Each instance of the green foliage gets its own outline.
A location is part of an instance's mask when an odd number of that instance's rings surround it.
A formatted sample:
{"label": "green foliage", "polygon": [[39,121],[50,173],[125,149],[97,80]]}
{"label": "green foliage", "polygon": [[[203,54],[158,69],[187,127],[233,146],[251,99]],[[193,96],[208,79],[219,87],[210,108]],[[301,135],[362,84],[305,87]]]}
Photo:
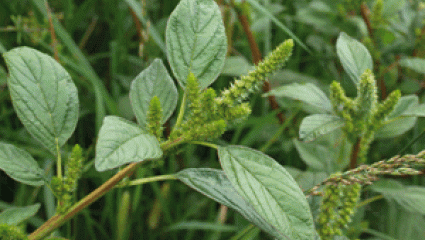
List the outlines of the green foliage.
{"label": "green foliage", "polygon": [[0,224],[0,239],[3,240],[25,240],[29,239],[27,237],[18,227],[5,224]]}
{"label": "green foliage", "polygon": [[[281,1],[269,0],[225,1],[203,0],[145,1],[128,0],[122,1],[85,0],[50,1],[28,0],[26,5],[11,1],[0,3],[0,50],[5,59],[0,64],[0,190],[0,239],[134,239],[209,240],[232,239],[324,239],[382,239],[419,240],[424,234],[424,128],[425,106],[423,102],[425,41],[424,4],[419,1],[377,0],[345,0]],[[19,229],[36,230],[26,237]]]}

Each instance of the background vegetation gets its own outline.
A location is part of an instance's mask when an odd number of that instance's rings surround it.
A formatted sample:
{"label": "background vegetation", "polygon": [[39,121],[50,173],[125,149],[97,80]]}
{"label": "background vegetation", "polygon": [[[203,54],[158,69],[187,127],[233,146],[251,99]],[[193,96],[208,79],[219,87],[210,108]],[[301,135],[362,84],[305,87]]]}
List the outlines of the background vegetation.
{"label": "background vegetation", "polygon": [[[345,0],[341,1],[321,0],[276,1],[270,0],[230,1],[216,0],[222,11],[228,42],[228,57],[222,73],[213,85],[214,89],[224,89],[234,77],[246,73],[258,61],[280,43],[289,38],[295,38],[295,49],[286,67],[269,79],[270,85],[264,85],[265,92],[289,83],[312,83],[321,88],[328,96],[330,83],[334,80],[340,82],[349,96],[356,96],[356,88],[344,71],[337,57],[335,43],[341,31],[363,43],[372,55],[380,99],[385,99],[394,89],[400,89],[403,95],[416,94],[423,103],[425,63],[421,61],[425,54],[425,29],[424,24],[425,4],[421,1],[371,0],[367,1]],[[167,19],[179,1],[174,0],[160,1],[67,0],[61,1],[24,0],[20,1],[0,1],[0,52],[5,52],[17,46],[30,46],[54,56],[70,73],[79,90],[80,116],[76,131],[65,148],[69,150],[77,143],[83,147],[86,160],[83,174],[75,197],[79,200],[113,175],[112,171],[99,173],[94,168],[94,144],[103,119],[107,115],[116,115],[135,121],[128,96],[131,81],[157,57],[166,61],[164,33]],[[71,239],[228,239],[239,234],[249,224],[240,215],[203,196],[177,180],[113,190],[86,209],[55,233]],[[217,143],[249,146],[264,152],[292,171],[304,190],[309,189],[335,171],[349,168],[352,146],[348,145],[343,153],[335,151],[345,145],[339,132],[329,134],[318,142],[307,144],[299,141],[299,124],[309,112],[301,102],[282,98],[271,98],[255,95],[251,100],[253,114],[245,121],[230,128]],[[360,206],[348,232],[349,238],[374,239],[423,239],[425,235],[424,219],[425,191],[421,188],[408,200],[396,198],[405,191],[404,185],[425,186],[424,176],[399,176],[365,189]],[[11,143],[30,152],[48,174],[53,174],[54,158],[39,146],[24,129],[13,110],[6,82],[7,71],[4,60],[0,58],[0,136],[2,142]],[[15,206],[26,206],[41,201],[42,207],[36,216],[29,219],[27,229],[31,231],[55,214],[55,199],[47,187],[36,188],[17,183],[0,171],[0,210]],[[413,128],[398,125],[388,137],[373,142],[366,157],[368,164],[400,154],[417,153],[425,148],[424,121],[415,117]],[[183,151],[167,157],[161,164],[154,163],[135,172],[133,178],[176,172],[189,167],[220,168],[215,152],[201,146],[187,145]],[[257,231],[243,239],[266,239],[266,235]],[[312,211],[317,212],[318,204],[311,200]],[[118,219],[119,212],[125,212],[126,219]],[[176,121],[174,115],[165,130]],[[341,160],[336,168],[333,158]]]}

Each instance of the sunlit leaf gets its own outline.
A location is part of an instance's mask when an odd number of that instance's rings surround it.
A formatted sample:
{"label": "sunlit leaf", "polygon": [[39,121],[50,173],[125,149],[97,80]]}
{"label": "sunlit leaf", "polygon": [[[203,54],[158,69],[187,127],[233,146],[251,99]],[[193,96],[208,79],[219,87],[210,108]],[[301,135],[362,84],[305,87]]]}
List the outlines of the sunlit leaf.
{"label": "sunlit leaf", "polygon": [[97,171],[103,171],[116,168],[124,164],[135,162],[139,162],[147,160],[160,158],[162,155],[162,151],[156,137],[147,133],[140,127],[125,119],[113,116],[107,116],[104,121],[99,133],[98,140],[96,147],[96,151],[95,166]]}
{"label": "sunlit leaf", "polygon": [[312,214],[304,194],[290,174],[279,164],[275,160],[260,152],[249,148],[238,146],[230,146],[226,147],[219,147],[218,152],[221,164],[225,172],[233,186],[241,196],[249,202],[258,213],[278,230],[287,238],[295,240],[314,239],[315,231]]}

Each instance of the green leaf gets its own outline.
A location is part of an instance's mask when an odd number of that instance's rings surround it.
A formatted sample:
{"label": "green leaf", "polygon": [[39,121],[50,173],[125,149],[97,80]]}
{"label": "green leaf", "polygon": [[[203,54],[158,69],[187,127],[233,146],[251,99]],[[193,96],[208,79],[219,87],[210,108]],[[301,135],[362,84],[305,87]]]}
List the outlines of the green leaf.
{"label": "green leaf", "polygon": [[311,141],[320,136],[326,134],[339,128],[344,125],[344,120],[337,116],[325,114],[315,114],[306,117],[302,120],[299,131],[300,140],[301,139],[304,141]]}
{"label": "green leaf", "polygon": [[8,86],[10,90],[13,105],[18,116],[29,133],[46,147],[52,154],[57,154],[57,144],[60,148],[67,141],[74,131],[78,120],[78,109],[79,107],[77,89],[70,76],[62,66],[49,56],[36,50],[26,47],[18,47],[4,54],[9,71]]}
{"label": "green leaf", "polygon": [[341,62],[344,69],[350,77],[352,81],[356,84],[358,83],[361,75],[367,69],[373,70],[373,65],[372,58],[368,50],[363,44],[352,38],[342,31],[337,40],[336,46],[337,50],[337,54]]}
{"label": "green leaf", "polygon": [[332,106],[330,101],[323,91],[311,83],[303,84],[293,83],[287,85],[276,88],[263,95],[264,97],[272,95],[276,96],[277,98],[284,97],[292,99],[301,101],[312,106],[317,109],[318,112],[322,112],[332,113]]}
{"label": "green leaf", "polygon": [[223,171],[215,169],[207,169],[198,168],[194,169],[186,169],[177,173],[175,176],[181,181],[190,187],[210,198],[237,211],[248,220],[276,238],[282,239],[282,234],[271,225],[264,220],[252,207],[249,203],[244,200],[236,191],[226,176]]}
{"label": "green leaf", "polygon": [[221,73],[223,75],[228,75],[236,77],[238,77],[242,75],[247,75],[249,71],[254,69],[254,67],[245,57],[241,56],[230,56],[226,58],[224,66]]}
{"label": "green leaf", "polygon": [[416,123],[417,119],[416,115],[420,115],[421,108],[418,109],[418,103],[419,101],[417,95],[407,95],[409,96],[404,96],[400,98],[393,111],[389,115],[383,126],[378,129],[375,134],[375,138],[389,138],[397,136],[403,134],[412,128]]}
{"label": "green leaf", "polygon": [[249,148],[238,146],[218,147],[218,153],[223,169],[233,186],[242,197],[251,204],[258,213],[283,234],[287,238],[295,240],[314,239],[315,231],[312,215],[305,196],[291,175],[279,164],[275,160],[260,152]]}
{"label": "green leaf", "polygon": [[400,66],[408,68],[415,71],[419,73],[425,74],[425,59],[413,57],[409,57],[411,58],[404,58],[399,61]]}
{"label": "green leaf", "polygon": [[381,193],[386,198],[395,200],[398,204],[409,212],[418,213],[425,215],[425,188],[418,186],[405,186],[397,181],[393,180],[381,180],[371,186],[372,190]]}
{"label": "green leaf", "polygon": [[15,180],[20,182],[26,184],[34,186],[40,186],[44,184],[43,176],[44,174],[43,170],[39,167],[37,163],[29,153],[10,144],[0,143],[0,168],[8,175]]}
{"label": "green leaf", "polygon": [[12,207],[5,210],[0,214],[0,224],[17,225],[22,222],[35,215],[41,206],[40,203],[38,203],[33,205],[24,207]]}
{"label": "green leaf", "polygon": [[375,134],[375,138],[390,138],[398,136],[403,134],[413,128],[416,123],[417,119],[417,117],[398,117],[400,118],[395,118],[386,121],[385,125],[384,125],[377,130]]}
{"label": "green leaf", "polygon": [[114,116],[106,116],[104,122],[100,130],[96,147],[96,151],[95,166],[97,171],[103,171],[115,168],[128,163],[135,162],[139,162],[150,159],[156,159],[162,157],[162,151],[156,137],[147,133],[138,126],[127,120]]}
{"label": "green leaf", "polygon": [[178,98],[177,88],[176,87],[166,68],[160,59],[155,59],[150,66],[141,72],[134,80],[131,85],[130,92],[130,98],[133,110],[140,125],[144,128],[146,125],[148,109],[152,97],[156,96],[159,98],[163,112],[163,117],[161,123],[165,123],[175,110],[177,104]]}
{"label": "green leaf", "polygon": [[199,221],[182,221],[184,222],[179,222],[170,226],[171,227],[167,227],[166,231],[189,230],[197,230],[208,231],[227,232],[235,232],[239,229],[235,226],[229,225],[224,225],[220,223],[203,222]]}
{"label": "green leaf", "polygon": [[406,1],[404,0],[385,0],[384,2],[383,0],[383,5],[382,14],[384,18],[389,18],[394,17],[397,13],[399,11],[403,8],[406,3]]}
{"label": "green leaf", "polygon": [[220,10],[217,4],[212,0],[182,0],[177,6],[170,16],[166,30],[166,44],[168,60],[174,74],[180,85],[184,88],[186,83],[189,72],[193,72],[196,78],[198,78],[201,88],[205,88],[214,82],[223,67],[227,50],[227,40]]}
{"label": "green leaf", "polygon": [[[299,153],[301,158],[306,164],[309,167],[316,171],[326,172],[330,174],[338,171],[342,171],[346,167],[349,162],[350,155],[351,151],[351,145],[344,139],[341,138],[336,141],[333,141],[332,144],[324,144],[317,141],[309,142],[301,142],[295,139],[293,140],[296,148]],[[332,134],[328,134],[328,136]]]}
{"label": "green leaf", "polygon": [[274,23],[283,31],[296,41],[301,47],[309,53],[311,53],[310,49],[287,27],[269,11],[261,5],[255,0],[247,0],[251,6],[257,10],[262,13],[266,16]]}

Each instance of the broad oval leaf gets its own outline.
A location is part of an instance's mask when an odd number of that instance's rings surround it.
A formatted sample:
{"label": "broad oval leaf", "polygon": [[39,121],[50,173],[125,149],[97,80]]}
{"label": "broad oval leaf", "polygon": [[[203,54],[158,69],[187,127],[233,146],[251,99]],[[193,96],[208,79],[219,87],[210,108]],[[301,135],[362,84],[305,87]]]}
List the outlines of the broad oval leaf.
{"label": "broad oval leaf", "polygon": [[181,181],[190,187],[210,198],[237,211],[248,220],[274,237],[281,239],[283,235],[277,229],[264,220],[264,218],[255,211],[251,205],[238,194],[222,170],[197,168],[195,169],[186,169],[177,173],[175,176]]}
{"label": "broad oval leaf", "polygon": [[161,123],[165,123],[168,118],[172,115],[177,105],[178,97],[177,89],[166,68],[160,59],[155,59],[150,66],[141,72],[133,81],[130,88],[130,98],[133,110],[139,123],[143,127],[145,127],[147,122],[147,115],[151,99],[155,96],[159,98],[163,112],[163,117]]}
{"label": "broad oval leaf", "polygon": [[301,140],[307,141],[311,141],[320,136],[326,134],[339,128],[344,125],[344,120],[337,116],[325,114],[315,114],[306,117],[302,120],[299,131],[299,135]]}
{"label": "broad oval leaf", "polygon": [[365,46],[353,38],[352,38],[345,33],[341,32],[337,40],[336,46],[337,54],[341,62],[344,69],[350,77],[352,81],[356,84],[358,83],[361,75],[367,69],[373,70],[373,65],[372,58],[369,52]]}
{"label": "broad oval leaf", "polygon": [[198,79],[201,88],[205,88],[215,81],[224,65],[227,48],[227,40],[220,10],[217,4],[212,0],[181,0],[170,16],[167,24],[166,33],[166,44],[168,60],[174,74],[180,85],[185,88],[189,72],[193,72]]}
{"label": "broad oval leaf", "polygon": [[251,204],[256,211],[271,224],[288,238],[294,240],[301,240],[314,239],[315,231],[312,215],[305,196],[291,175],[279,164],[275,160],[260,152],[252,149],[240,146],[218,147],[218,153],[223,169],[233,186],[242,197]]}
{"label": "broad oval leaf", "polygon": [[262,96],[268,96],[273,95],[277,97],[284,97],[292,99],[301,101],[305,103],[314,107],[319,112],[325,113],[323,112],[332,113],[332,107],[331,103],[329,99],[324,92],[312,83],[303,84],[293,83],[294,84],[289,84],[272,90]]}
{"label": "broad oval leaf", "polygon": [[38,211],[41,205],[42,204],[38,203],[33,205],[24,207],[12,207],[5,210],[0,214],[0,224],[17,225],[31,217],[35,215]]}
{"label": "broad oval leaf", "polygon": [[18,47],[4,54],[4,57],[9,70],[8,84],[14,108],[23,124],[30,134],[44,145],[53,154],[57,154],[57,144],[60,148],[67,141],[74,131],[78,120],[78,110],[79,106],[77,89],[70,76],[62,66],[49,56],[34,49],[27,47]]}
{"label": "broad oval leaf", "polygon": [[15,180],[20,182],[26,184],[34,186],[40,186],[44,184],[43,175],[44,174],[43,170],[39,167],[37,163],[29,153],[22,149],[18,148],[13,145],[4,143],[0,143],[0,168],[8,175]]}
{"label": "broad oval leaf", "polygon": [[149,134],[139,127],[131,122],[119,117],[113,116],[107,116],[104,120],[103,124],[99,132],[98,141],[96,147],[96,151],[95,166],[97,171],[103,171],[115,168],[127,163],[136,162],[140,162],[149,159],[156,159],[162,157],[162,151],[158,141],[155,136]]}

